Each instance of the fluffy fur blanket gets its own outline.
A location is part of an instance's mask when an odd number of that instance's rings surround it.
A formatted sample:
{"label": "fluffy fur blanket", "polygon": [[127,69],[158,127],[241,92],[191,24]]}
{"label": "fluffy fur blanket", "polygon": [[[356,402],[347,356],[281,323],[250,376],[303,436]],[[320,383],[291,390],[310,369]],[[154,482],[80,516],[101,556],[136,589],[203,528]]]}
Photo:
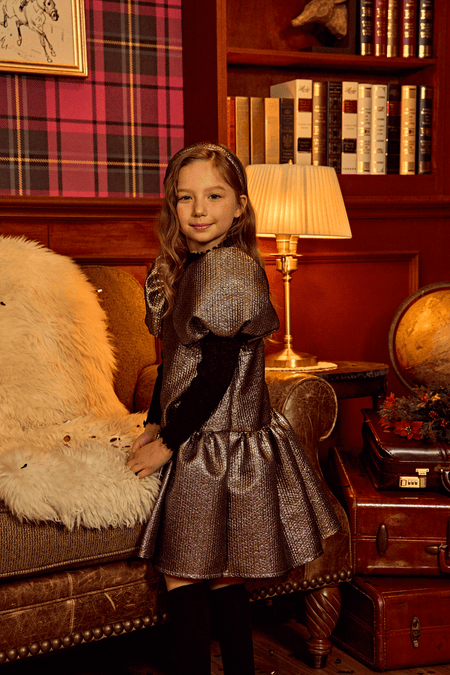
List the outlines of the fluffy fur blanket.
{"label": "fluffy fur blanket", "polygon": [[0,496],[18,518],[28,520],[51,520],[63,523],[69,528],[80,525],[93,528],[124,525],[130,526],[148,519],[160,486],[156,475],[139,480],[125,465],[132,441],[142,430],[143,414],[129,414],[113,390],[114,354],[106,329],[106,317],[98,301],[96,291],[73,261],[24,238],[0,237]]}

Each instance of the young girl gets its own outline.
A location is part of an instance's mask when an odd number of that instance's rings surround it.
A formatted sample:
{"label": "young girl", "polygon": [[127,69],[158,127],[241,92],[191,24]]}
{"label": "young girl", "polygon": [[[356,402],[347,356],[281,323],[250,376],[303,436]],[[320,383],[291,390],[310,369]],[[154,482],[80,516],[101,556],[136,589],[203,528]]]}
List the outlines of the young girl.
{"label": "young girl", "polygon": [[163,340],[163,356],[145,429],[133,445],[128,465],[141,478],[165,466],[161,491],[145,533],[140,556],[153,559],[154,567],[164,574],[168,590],[170,617],[181,674],[210,675],[209,617],[216,621],[225,675],[254,675],[250,609],[244,579],[276,577],[321,555],[321,538],[332,535],[340,526],[319,481],[286,418],[270,409],[264,366],[264,338],[278,329],[278,319],[270,301],[268,284],[256,243],[255,216],[248,197],[245,170],[236,156],[224,147],[202,142],[179,151],[170,161],[165,178],[165,196],[159,224],[160,253],[146,280],[147,324],[151,333]]}

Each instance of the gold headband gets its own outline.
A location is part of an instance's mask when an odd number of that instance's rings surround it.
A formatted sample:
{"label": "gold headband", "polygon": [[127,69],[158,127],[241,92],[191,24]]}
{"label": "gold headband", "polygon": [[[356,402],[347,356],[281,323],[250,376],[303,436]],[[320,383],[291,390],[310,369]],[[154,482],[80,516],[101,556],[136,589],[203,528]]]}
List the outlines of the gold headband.
{"label": "gold headband", "polygon": [[188,154],[194,150],[200,150],[205,149],[218,152],[224,156],[233,166],[238,176],[242,190],[246,191],[246,184],[245,175],[240,165],[240,162],[234,153],[224,146],[205,142],[201,142],[186,147],[179,151],[173,156],[168,165],[167,174],[169,173],[172,164],[175,160]]}

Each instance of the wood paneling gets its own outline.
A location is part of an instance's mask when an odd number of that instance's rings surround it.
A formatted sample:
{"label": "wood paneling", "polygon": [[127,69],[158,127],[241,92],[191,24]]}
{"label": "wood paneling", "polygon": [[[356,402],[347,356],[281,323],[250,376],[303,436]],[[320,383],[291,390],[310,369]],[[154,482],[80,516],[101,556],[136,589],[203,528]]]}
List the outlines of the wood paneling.
{"label": "wood paneling", "polygon": [[156,223],[161,203],[161,199],[85,199],[0,197],[0,233],[18,236],[22,234],[47,246],[58,253],[71,256],[83,262],[123,265],[139,265],[153,259],[158,248],[157,238],[155,232]]}
{"label": "wood paneling", "polygon": [[[349,359],[389,363],[388,335],[392,318],[403,300],[419,288],[419,251],[350,252],[326,252],[305,254],[299,261],[298,270],[292,275],[291,288],[291,324],[295,350],[315,354],[321,361],[345,360]],[[283,321],[283,287],[281,274],[275,270],[274,258],[266,258],[266,268],[270,284],[277,301],[279,317]],[[389,378],[389,386],[402,393],[402,389],[392,372]],[[275,337],[282,343],[284,331],[282,327]],[[281,348],[279,344],[270,348],[270,351]]]}
{"label": "wood paneling", "polygon": [[[412,195],[408,198],[377,198],[359,195],[346,200],[353,236],[349,241],[301,239],[297,250],[304,255],[291,281],[292,329],[296,349],[316,354],[323,360],[361,360],[389,364],[388,337],[391,321],[401,303],[418,288],[436,282],[450,280],[450,198],[435,199]],[[158,249],[155,227],[161,200],[131,199],[126,200],[92,199],[12,198],[0,197],[0,233],[25,236],[38,241],[58,252],[72,257],[80,264],[103,264],[117,266],[130,272],[142,283]],[[339,427],[342,440],[354,445],[360,443],[361,416],[358,408],[372,403],[357,399],[342,402]],[[278,304],[277,310],[282,324],[284,320],[282,279],[270,254],[276,252],[273,239],[260,239],[260,246],[266,257],[266,266],[270,287]],[[400,394],[405,393],[392,369],[388,379],[388,388]]]}

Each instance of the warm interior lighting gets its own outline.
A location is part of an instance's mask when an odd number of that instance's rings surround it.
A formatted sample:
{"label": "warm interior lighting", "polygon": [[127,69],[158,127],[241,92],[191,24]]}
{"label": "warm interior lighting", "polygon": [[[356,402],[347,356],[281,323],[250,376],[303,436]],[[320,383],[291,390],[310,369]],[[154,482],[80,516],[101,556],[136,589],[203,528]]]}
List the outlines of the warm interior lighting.
{"label": "warm interior lighting", "polygon": [[290,318],[290,282],[292,273],[296,270],[298,261],[297,244],[299,238],[351,238],[351,231],[342,195],[335,170],[329,167],[286,164],[279,165],[268,164],[266,165],[251,165],[246,168],[248,179],[249,196],[255,210],[258,234],[275,235],[277,243],[276,266],[283,276],[285,305],[285,322],[284,349],[275,355],[270,355],[266,361],[267,367],[290,368],[299,368],[317,365],[317,357],[303,352],[294,352]]}

